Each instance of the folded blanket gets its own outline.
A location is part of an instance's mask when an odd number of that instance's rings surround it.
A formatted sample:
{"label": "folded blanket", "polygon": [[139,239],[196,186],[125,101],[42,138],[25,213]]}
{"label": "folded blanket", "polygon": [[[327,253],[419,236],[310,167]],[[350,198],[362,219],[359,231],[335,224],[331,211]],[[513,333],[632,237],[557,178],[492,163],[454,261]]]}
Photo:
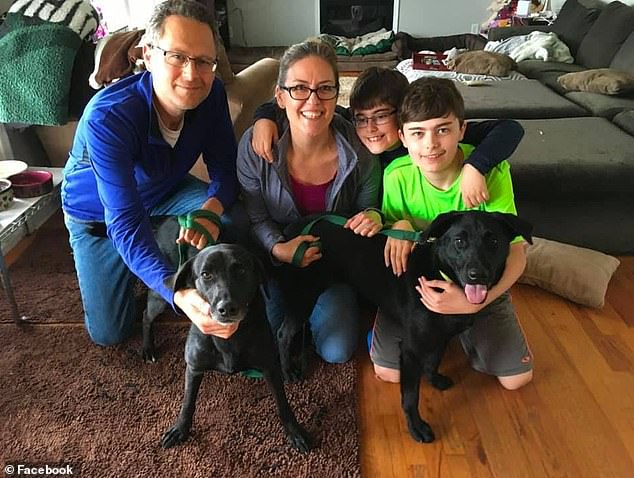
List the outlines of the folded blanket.
{"label": "folded blanket", "polygon": [[378,53],[382,53],[391,50],[391,46],[394,41],[394,33],[383,28],[380,30],[356,37],[347,37],[325,34],[320,35],[320,38],[329,43],[335,48],[337,55],[348,56],[359,56]]}
{"label": "folded blanket", "polygon": [[97,25],[97,15],[88,0],[18,0],[12,5],[5,20],[0,39],[0,122],[45,125],[63,125],[69,120],[69,92],[74,59],[83,39],[94,32]]}
{"label": "folded blanket", "polygon": [[527,35],[512,37],[500,42],[488,42],[484,49],[492,52],[506,54],[517,62],[530,59],[536,59],[544,61],[560,62],[565,63],[573,63],[574,60],[567,45],[553,32],[547,32],[535,31]]}

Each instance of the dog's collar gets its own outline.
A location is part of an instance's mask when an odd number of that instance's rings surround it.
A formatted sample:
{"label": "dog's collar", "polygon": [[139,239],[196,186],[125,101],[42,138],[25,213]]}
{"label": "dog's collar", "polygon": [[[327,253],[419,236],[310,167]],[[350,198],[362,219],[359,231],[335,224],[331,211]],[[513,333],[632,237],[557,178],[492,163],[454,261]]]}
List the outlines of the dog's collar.
{"label": "dog's collar", "polygon": [[439,270],[439,272],[442,278],[446,281],[450,283],[453,283],[453,280],[446,274],[441,270]]}

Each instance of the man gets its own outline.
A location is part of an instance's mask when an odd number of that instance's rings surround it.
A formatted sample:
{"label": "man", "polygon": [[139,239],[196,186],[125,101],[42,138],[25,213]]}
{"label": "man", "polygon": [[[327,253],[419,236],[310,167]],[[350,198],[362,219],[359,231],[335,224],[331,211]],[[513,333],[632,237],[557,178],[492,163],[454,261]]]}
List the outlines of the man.
{"label": "man", "polygon": [[[236,328],[222,326],[209,317],[209,306],[194,289],[173,292],[164,283],[175,270],[161,254],[152,233],[150,215],[179,215],[203,208],[221,217],[223,225],[231,222],[226,213],[236,200],[237,184],[235,169],[236,145],[223,84],[214,75],[217,66],[214,17],[203,5],[189,0],[171,0],[158,5],[149,20],[143,52],[147,71],[121,80],[98,93],[90,102],[80,120],[64,173],[62,192],[62,206],[73,252],[85,314],[86,327],[93,341],[104,346],[119,343],[131,335],[134,318],[133,276],[137,276],[174,306],[179,307],[203,332],[227,338]],[[182,229],[177,242],[190,244],[200,249],[208,243],[206,235],[193,229]],[[209,185],[187,174],[201,153],[212,179]],[[221,233],[211,220],[199,218],[195,220],[215,241]],[[92,233],[96,222],[105,224],[108,237],[96,237]]]}

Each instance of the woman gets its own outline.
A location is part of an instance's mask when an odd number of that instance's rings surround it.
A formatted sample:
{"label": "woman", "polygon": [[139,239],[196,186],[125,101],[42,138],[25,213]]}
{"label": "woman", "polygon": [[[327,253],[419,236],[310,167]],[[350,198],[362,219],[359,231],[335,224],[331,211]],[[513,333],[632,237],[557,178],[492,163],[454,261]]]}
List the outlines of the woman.
{"label": "woman", "polygon": [[[305,241],[315,241],[316,237],[303,235],[290,239],[284,236],[284,227],[306,215],[327,212],[348,215],[377,206],[381,175],[379,163],[360,143],[352,125],[334,113],[339,86],[336,56],[331,46],[318,40],[310,40],[290,47],[282,57],[275,94],[278,105],[287,113],[279,128],[282,134],[275,151],[276,160],[271,163],[262,160],[252,149],[252,129],[247,130],[240,141],[238,155],[238,175],[254,235],[259,245],[267,252],[274,263],[290,263],[299,244]],[[311,329],[317,353],[327,362],[342,363],[350,358],[358,341],[359,317],[356,295],[348,285],[334,284],[320,296],[310,318]],[[284,313],[279,287],[275,283],[270,286],[267,315],[275,332],[281,324]],[[318,247],[308,247],[300,266],[305,267],[321,258]],[[354,224],[355,233],[367,223],[361,212]]]}

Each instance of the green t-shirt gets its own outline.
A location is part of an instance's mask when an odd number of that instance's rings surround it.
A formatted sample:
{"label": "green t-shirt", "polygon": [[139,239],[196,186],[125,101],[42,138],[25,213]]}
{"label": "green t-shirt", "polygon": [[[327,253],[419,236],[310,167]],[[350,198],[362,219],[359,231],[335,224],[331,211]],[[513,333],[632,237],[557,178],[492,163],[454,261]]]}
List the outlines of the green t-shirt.
{"label": "green t-shirt", "polygon": [[[412,162],[411,157],[407,155],[393,161],[385,170],[383,181],[383,196],[382,209],[387,223],[391,224],[399,220],[406,219],[413,225],[416,230],[424,230],[430,222],[442,213],[453,211],[463,211],[467,209],[463,202],[460,187],[462,171],[448,190],[439,190],[428,181],[418,167]],[[485,176],[490,199],[486,202],[473,209],[493,212],[516,213],[509,161],[502,161]],[[473,146],[460,144],[465,159],[470,155],[474,148]]]}

